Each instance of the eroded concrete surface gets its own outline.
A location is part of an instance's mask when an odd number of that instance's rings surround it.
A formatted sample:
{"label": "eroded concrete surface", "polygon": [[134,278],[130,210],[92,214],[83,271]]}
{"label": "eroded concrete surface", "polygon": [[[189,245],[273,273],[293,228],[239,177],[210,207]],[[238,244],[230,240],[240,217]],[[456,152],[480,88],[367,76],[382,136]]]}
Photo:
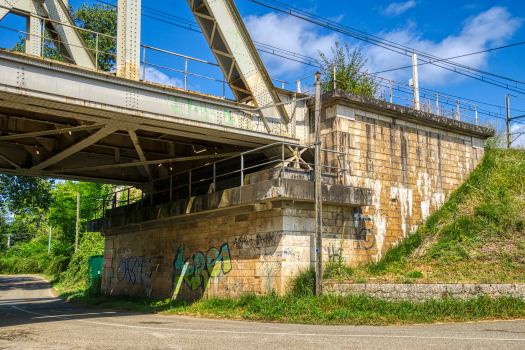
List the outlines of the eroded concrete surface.
{"label": "eroded concrete surface", "polygon": [[200,319],[176,316],[164,316],[85,308],[66,303],[53,296],[46,281],[40,278],[31,276],[0,276],[0,349],[213,349],[416,349],[525,349],[525,321],[491,322],[460,324],[379,327],[359,326],[326,326],[261,323]]}

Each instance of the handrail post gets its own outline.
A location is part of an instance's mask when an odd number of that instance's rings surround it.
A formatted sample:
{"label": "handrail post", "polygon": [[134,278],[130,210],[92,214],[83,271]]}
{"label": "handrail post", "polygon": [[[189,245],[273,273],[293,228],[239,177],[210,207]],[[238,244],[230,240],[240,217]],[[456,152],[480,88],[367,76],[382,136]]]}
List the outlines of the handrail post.
{"label": "handrail post", "polygon": [[459,122],[460,118],[460,111],[459,100],[457,100],[457,119]]}
{"label": "handrail post", "polygon": [[244,156],[245,155],[241,154],[241,188],[244,184]]}
{"label": "handrail post", "polygon": [[[42,25],[41,40],[41,53],[43,59],[44,57],[44,51],[45,41],[44,37],[45,33],[45,17],[42,21]],[[29,35],[31,35],[31,30],[29,30]],[[26,44],[27,46],[27,43]]]}
{"label": "handrail post", "polygon": [[173,176],[170,176],[170,192],[169,196],[170,198],[170,202],[172,202],[172,192]]}
{"label": "handrail post", "polygon": [[143,46],[143,79],[141,80],[146,81],[146,62],[145,58],[146,54],[146,46]]}
{"label": "handrail post", "polygon": [[103,198],[103,217],[106,217],[105,212],[106,211],[105,204],[105,198]]}
{"label": "handrail post", "polygon": [[478,125],[478,115],[477,106],[475,106],[475,113],[476,125]]}
{"label": "handrail post", "polygon": [[282,143],[282,167],[281,178],[284,178],[285,164],[285,158],[284,143]]}
{"label": "handrail post", "polygon": [[390,103],[394,102],[393,101],[392,96],[392,82],[393,81],[389,80],[389,84],[390,98]]}
{"label": "handrail post", "polygon": [[154,188],[153,181],[151,181],[150,190],[151,191],[150,198],[150,206],[153,206],[153,194]]}
{"label": "handrail post", "polygon": [[346,153],[344,153],[343,156],[343,170],[344,182],[345,187],[347,183],[346,178]]}
{"label": "handrail post", "polygon": [[185,90],[187,90],[187,81],[188,65],[188,60],[186,57],[185,62]]}
{"label": "handrail post", "polygon": [[333,70],[333,85],[335,91],[336,89],[336,66],[334,63]]}
{"label": "handrail post", "polygon": [[216,163],[213,163],[213,192],[217,191],[216,190]]}
{"label": "handrail post", "polygon": [[436,92],[436,115],[439,115],[439,106],[438,95]]}
{"label": "handrail post", "polygon": [[192,172],[190,169],[189,174],[189,198],[191,198],[191,186],[192,176]]}
{"label": "handrail post", "polygon": [[99,40],[99,36],[97,32],[96,37],[96,63],[95,61],[96,65],[96,69],[98,72],[98,54],[99,50],[98,52]]}

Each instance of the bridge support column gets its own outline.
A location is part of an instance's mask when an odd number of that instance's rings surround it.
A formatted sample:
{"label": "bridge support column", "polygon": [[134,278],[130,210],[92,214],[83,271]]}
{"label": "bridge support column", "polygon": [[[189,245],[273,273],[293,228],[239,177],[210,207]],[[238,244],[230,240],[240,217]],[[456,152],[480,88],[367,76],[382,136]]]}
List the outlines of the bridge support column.
{"label": "bridge support column", "polygon": [[118,0],[117,57],[117,76],[135,80],[140,80],[140,47],[141,25],[141,0]]}

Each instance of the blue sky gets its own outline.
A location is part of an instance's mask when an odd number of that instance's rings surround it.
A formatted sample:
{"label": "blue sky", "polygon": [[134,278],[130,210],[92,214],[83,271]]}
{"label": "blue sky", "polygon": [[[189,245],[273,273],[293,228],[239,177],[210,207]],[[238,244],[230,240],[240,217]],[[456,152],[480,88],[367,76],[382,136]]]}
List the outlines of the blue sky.
{"label": "blue sky", "polygon": [[[443,0],[439,2],[430,0],[394,1],[340,1],[328,6],[326,1],[314,0],[279,0],[287,4],[346,25],[443,58],[455,56],[525,41],[525,1],[457,1]],[[254,40],[318,59],[317,50],[328,52],[336,40],[354,47],[358,45],[369,60],[367,66],[369,72],[373,72],[410,65],[410,58],[367,44],[245,0],[236,0],[236,4]],[[525,94],[513,92],[428,65],[420,68],[420,87],[431,89],[450,95],[487,103],[477,103],[482,110],[504,113],[504,109],[488,105],[504,106],[506,92],[524,98]],[[194,32],[149,18],[142,17],[142,43],[147,45],[213,62],[214,58],[210,51],[202,34]],[[525,44],[488,53],[467,57],[456,61],[472,67],[525,82]],[[291,82],[314,71],[311,67],[263,53],[262,57],[272,77]],[[142,1],[143,5],[183,18],[195,21],[185,0],[167,1],[153,0]],[[222,84],[196,78],[189,78],[189,89],[222,95]],[[164,83],[181,86],[184,77],[176,73],[151,69],[147,73],[148,77]],[[146,61],[183,70],[185,61],[148,51]],[[190,71],[222,79],[218,68],[190,62]],[[379,75],[405,83],[411,78],[411,69],[406,69]],[[512,116],[525,115],[525,100],[511,97]],[[0,24],[23,30],[26,22],[11,15]],[[9,47],[15,43],[17,33],[8,34],[1,29],[0,46]],[[525,130],[525,125],[515,124],[513,130]],[[85,1],[70,0],[71,5],[78,6]],[[480,113],[480,118],[492,119]],[[111,3],[116,0],[104,0]],[[293,83],[287,87],[294,88]]]}

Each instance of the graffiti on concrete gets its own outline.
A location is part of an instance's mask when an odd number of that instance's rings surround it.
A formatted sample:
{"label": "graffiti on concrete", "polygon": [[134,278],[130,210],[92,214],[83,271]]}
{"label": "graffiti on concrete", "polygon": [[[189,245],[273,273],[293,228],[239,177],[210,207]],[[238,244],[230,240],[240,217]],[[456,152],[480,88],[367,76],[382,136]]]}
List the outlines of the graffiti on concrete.
{"label": "graffiti on concrete", "polygon": [[173,282],[173,295],[175,296],[179,294],[183,282],[189,287],[192,292],[199,289],[206,290],[210,287],[210,279],[218,277],[222,271],[224,275],[228,274],[232,269],[232,265],[230,251],[228,244],[223,244],[220,248],[212,247],[206,253],[198,252],[189,257],[184,260],[185,246],[181,245],[178,250],[174,260],[174,268],[175,274]]}
{"label": "graffiti on concrete", "polygon": [[370,250],[374,247],[376,243],[376,239],[371,228],[366,227],[366,223],[373,220],[370,218],[365,218],[363,214],[359,213],[354,213],[354,219],[355,231],[357,243],[357,248],[360,249]]}
{"label": "graffiti on concrete", "polygon": [[117,269],[117,278],[119,282],[123,282],[124,280],[133,287],[136,285],[144,285],[146,294],[149,298],[153,291],[152,282],[151,284],[152,269],[151,258],[144,259],[141,255],[141,257],[131,257],[126,259],[122,259]]}

